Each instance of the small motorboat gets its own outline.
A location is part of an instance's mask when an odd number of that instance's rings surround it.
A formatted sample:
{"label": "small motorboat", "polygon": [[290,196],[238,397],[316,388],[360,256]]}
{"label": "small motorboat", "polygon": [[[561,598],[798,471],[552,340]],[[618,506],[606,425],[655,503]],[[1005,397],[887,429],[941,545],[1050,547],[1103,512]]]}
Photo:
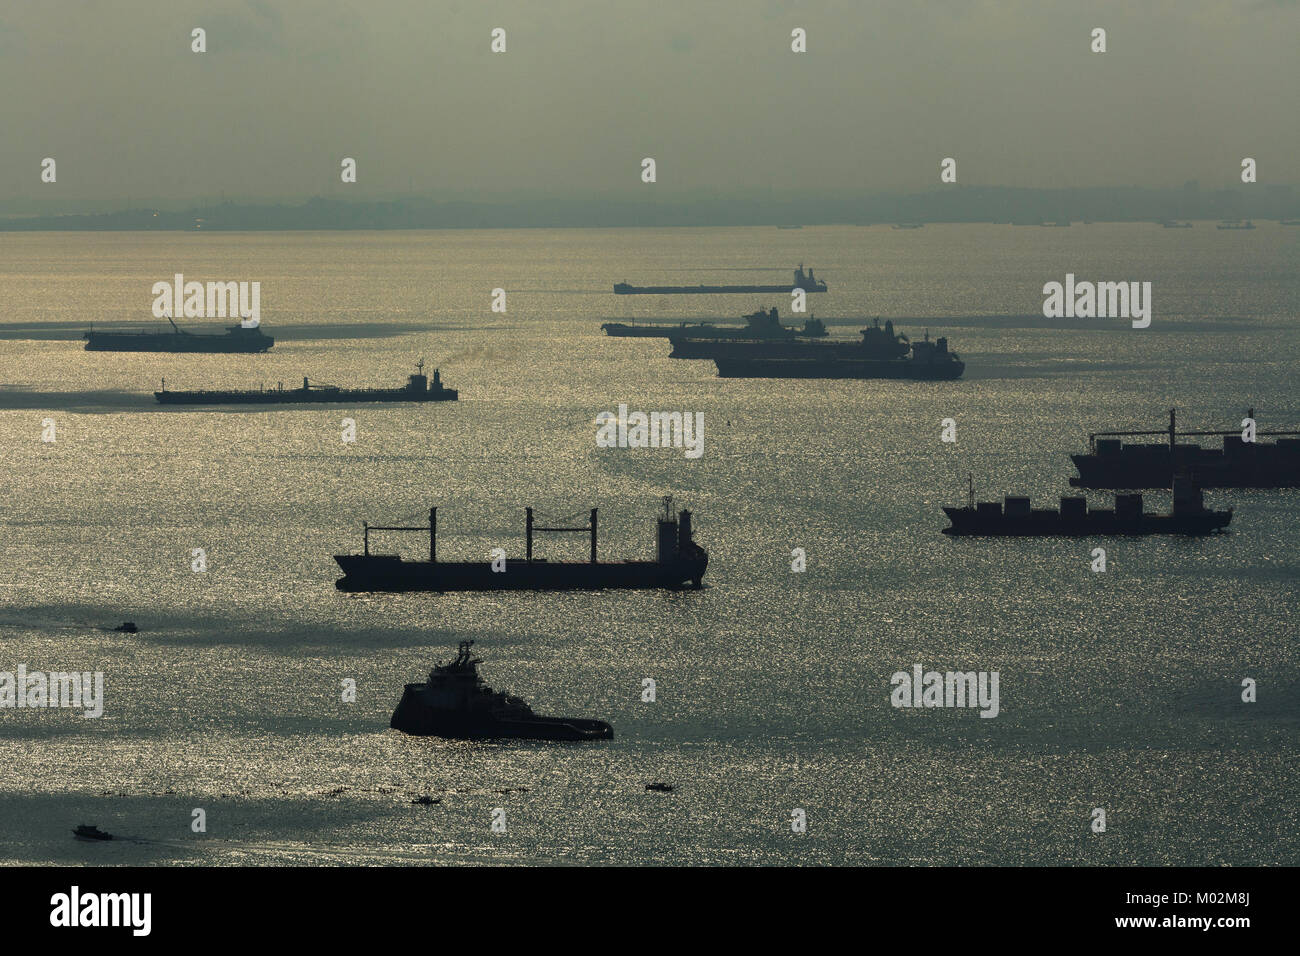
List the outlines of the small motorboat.
{"label": "small motorboat", "polygon": [[105,841],[115,839],[112,835],[99,829],[95,826],[82,824],[73,828],[73,833],[75,838],[83,840]]}
{"label": "small motorboat", "polygon": [[673,792],[675,788],[674,785],[660,782],[653,782],[645,785],[645,789],[648,791],[663,792]]}

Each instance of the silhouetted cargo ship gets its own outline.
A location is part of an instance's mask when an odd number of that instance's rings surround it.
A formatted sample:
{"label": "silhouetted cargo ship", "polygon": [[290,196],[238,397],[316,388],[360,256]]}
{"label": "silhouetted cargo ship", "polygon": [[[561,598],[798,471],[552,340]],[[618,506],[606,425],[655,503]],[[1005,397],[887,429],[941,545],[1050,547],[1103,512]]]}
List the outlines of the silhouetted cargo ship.
{"label": "silhouetted cargo ship", "polygon": [[163,379],[163,389],[154,393],[156,400],[163,404],[194,404],[201,405],[226,404],[333,403],[454,401],[458,399],[458,391],[442,387],[439,370],[435,370],[432,385],[423,373],[424,362],[417,363],[417,372],[409,376],[406,387],[386,389],[374,388],[346,389],[331,385],[313,384],[304,376],[302,388],[285,389],[281,386],[275,389],[239,390],[221,391],[217,390],[167,391]]}
{"label": "silhouetted cargo ship", "polygon": [[677,325],[637,325],[614,322],[603,323],[601,328],[608,336],[625,337],[684,337],[708,340],[753,339],[770,339],[785,340],[797,337],[825,337],[827,333],[824,323],[816,318],[808,318],[801,329],[780,325],[778,310],[774,307],[769,310],[762,310],[743,316],[746,326],[716,326],[708,322],[693,324],[681,323]]}
{"label": "silhouetted cargo ship", "polygon": [[[526,558],[493,562],[445,562],[437,560],[437,508],[431,508],[428,527],[373,527],[366,524],[363,531],[364,546],[362,555],[335,555],[335,559],[345,574],[335,584],[342,591],[447,591],[624,589],[701,587],[708,560],[707,552],[693,541],[690,510],[683,510],[674,516],[670,498],[664,498],[665,514],[659,518],[656,560],[597,561],[597,509],[591,509],[588,525],[576,527],[541,527],[534,524],[533,508],[526,508]],[[534,532],[578,532],[590,534],[591,548],[589,562],[555,562],[533,557]],[[429,560],[408,562],[398,555],[371,554],[369,540],[371,531],[417,531],[429,533]]]}
{"label": "silhouetted cargo ship", "polygon": [[144,352],[217,353],[258,353],[268,351],[274,344],[274,338],[264,334],[259,327],[246,328],[241,325],[230,327],[223,333],[193,333],[179,329],[169,317],[173,332],[122,331],[112,332],[99,332],[92,329],[84,334],[86,350]]}
{"label": "silhouetted cargo ship", "polygon": [[888,359],[855,357],[851,354],[831,353],[824,356],[808,351],[781,358],[718,357],[714,359],[720,377],[742,377],[816,379],[904,379],[922,381],[954,380],[960,377],[965,366],[956,354],[948,351],[946,337],[930,342],[927,335],[924,341],[911,343],[909,357]]}
{"label": "silhouetted cargo ship", "polygon": [[1085,496],[1061,497],[1059,509],[1031,509],[1029,497],[1006,497],[1004,502],[975,502],[972,486],[967,507],[943,507],[951,523],[942,533],[952,535],[987,536],[1064,536],[1168,534],[1201,535],[1225,529],[1232,518],[1233,510],[1215,511],[1205,509],[1200,488],[1191,480],[1180,476],[1174,481],[1173,510],[1170,514],[1143,513],[1142,494],[1115,495],[1115,509],[1089,509]]}
{"label": "silhouetted cargo ship", "polygon": [[642,287],[629,285],[628,283],[616,283],[613,287],[615,294],[625,295],[634,294],[682,294],[789,293],[796,289],[801,289],[808,293],[823,292],[827,291],[826,283],[815,278],[811,268],[805,273],[802,264],[794,272],[793,283],[784,285],[746,285],[648,286]]}
{"label": "silhouetted cargo ship", "polygon": [[425,683],[405,684],[403,695],[390,720],[390,727],[412,735],[465,739],[486,739],[501,738],[576,741],[613,739],[612,727],[604,721],[576,718],[560,718],[536,715],[522,699],[492,689],[478,675],[476,667],[482,661],[471,654],[472,641],[461,641],[453,662],[434,666]]}
{"label": "silhouetted cargo ship", "polygon": [[727,338],[698,336],[691,332],[670,335],[670,357],[682,359],[771,359],[812,358],[824,360],[833,358],[854,359],[898,359],[910,353],[911,344],[905,335],[896,334],[891,320],[881,329],[878,318],[872,327],[861,330],[861,340],[855,341],[806,342],[789,335],[778,338],[774,336],[742,335]]}
{"label": "silhouetted cargo ship", "polygon": [[[1089,453],[1071,456],[1080,476],[1069,479],[1072,486],[1088,488],[1169,488],[1175,474],[1188,474],[1203,488],[1277,488],[1300,487],[1300,437],[1300,431],[1257,431],[1254,437],[1276,437],[1277,442],[1245,441],[1241,431],[1197,431],[1180,433],[1182,437],[1222,436],[1222,449],[1203,448],[1198,444],[1179,444],[1175,410],[1170,409],[1168,431],[1120,431],[1089,434]],[[1167,435],[1167,442],[1121,443],[1122,437]],[[1251,408],[1246,415],[1253,421],[1255,412]]]}

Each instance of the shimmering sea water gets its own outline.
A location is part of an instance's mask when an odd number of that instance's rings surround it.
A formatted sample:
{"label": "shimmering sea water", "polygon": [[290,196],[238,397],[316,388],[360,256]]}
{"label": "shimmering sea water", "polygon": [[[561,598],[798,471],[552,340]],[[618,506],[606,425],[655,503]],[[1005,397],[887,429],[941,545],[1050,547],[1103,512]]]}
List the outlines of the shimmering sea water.
{"label": "shimmering sea water", "polygon": [[[1069,491],[1070,459],[1094,429],[1161,428],[1172,405],[1188,428],[1233,428],[1253,406],[1262,427],[1300,427],[1300,230],[1263,222],[1253,233],[1190,229],[1098,224],[1059,229],[986,225],[852,228],[273,234],[0,234],[0,669],[103,671],[105,715],[0,708],[0,860],[19,863],[1298,864],[1300,491],[1210,492],[1209,501],[1238,509],[1229,534],[1202,539],[950,541],[939,506],[964,501],[968,473],[983,497],[1031,493],[1040,504]],[[360,547],[360,522],[401,523],[439,505],[441,555],[485,558],[492,547],[522,551],[524,505],[558,516],[600,506],[603,557],[649,556],[662,495],[694,510],[698,537],[712,558],[701,592],[344,596],[331,555]],[[605,338],[602,319],[727,319],[782,300],[775,296],[614,297],[611,283],[777,282],[802,261],[831,284],[810,303],[840,337],[853,337],[869,315],[891,316],[906,334],[946,335],[968,368],[957,383],[718,380],[710,363],[669,360],[666,340]],[[547,713],[608,719],[617,737],[599,744],[468,743],[406,737],[386,726],[403,687],[472,638],[487,680]],[[249,356],[87,353],[78,340],[87,325],[152,324],[150,286],[179,272],[194,280],[259,280],[271,353]],[[165,375],[169,388],[242,387],[310,379],[349,386],[399,384],[423,357],[462,401],[423,406],[160,409],[150,395]],[[1065,278],[1152,281],[1154,321],[1042,319],[1042,285]],[[890,675],[913,667],[1000,672],[1000,713],[890,707]],[[594,417],[618,407],[704,413],[705,451],[596,448]],[[104,845],[74,842],[69,828],[86,821],[126,838]],[[584,539],[543,540],[539,554],[581,558]],[[1093,574],[1089,551],[1105,545],[1109,570]],[[957,444],[940,443],[942,419],[957,420]],[[791,572],[791,549],[806,549],[807,572]],[[496,287],[507,289],[507,313],[489,310]],[[209,571],[191,571],[192,549],[205,548]],[[1242,679],[1257,681],[1258,702],[1242,703]],[[422,540],[383,542],[415,557]],[[357,441],[341,441],[342,419],[356,420]],[[1106,833],[1091,831],[1094,807],[1106,810]],[[791,832],[794,809],[806,811],[807,833]],[[206,811],[206,833],[191,831],[194,809]],[[356,680],[356,703],[341,701],[344,680]],[[491,831],[493,809],[505,810],[506,832]],[[642,702],[643,679],[655,680],[657,701]],[[675,783],[675,793],[646,792],[648,781]]]}

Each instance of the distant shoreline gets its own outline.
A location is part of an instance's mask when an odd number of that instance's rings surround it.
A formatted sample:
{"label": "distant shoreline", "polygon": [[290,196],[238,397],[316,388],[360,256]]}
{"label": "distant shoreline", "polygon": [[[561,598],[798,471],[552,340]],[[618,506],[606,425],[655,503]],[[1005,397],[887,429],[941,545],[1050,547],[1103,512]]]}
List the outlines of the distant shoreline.
{"label": "distant shoreline", "polygon": [[[849,199],[674,199],[665,202],[583,199],[531,200],[499,203],[438,201],[416,198],[379,201],[348,201],[318,197],[296,204],[223,203],[196,204],[180,211],[148,207],[102,212],[13,212],[0,216],[0,231],[303,231],[690,227],[889,226],[900,224],[1008,224],[1029,225],[1180,221],[1209,222],[1249,219],[1262,222],[1300,219],[1300,195],[1290,186],[1212,190],[1123,188],[1048,190],[957,186],[911,195],[857,197]],[[40,206],[11,200],[8,208]]]}

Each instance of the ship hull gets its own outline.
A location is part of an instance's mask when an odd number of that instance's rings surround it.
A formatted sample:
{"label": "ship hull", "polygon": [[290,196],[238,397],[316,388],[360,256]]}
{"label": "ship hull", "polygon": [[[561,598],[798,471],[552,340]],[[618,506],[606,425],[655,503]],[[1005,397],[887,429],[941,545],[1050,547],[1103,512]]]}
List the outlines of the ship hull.
{"label": "ship hull", "polygon": [[[1275,450],[1267,446],[1260,446],[1254,455],[1241,455],[1232,460],[1217,452],[1210,451],[1194,457],[1179,457],[1178,469],[1194,476],[1202,488],[1300,488],[1300,453]],[[1069,480],[1074,487],[1108,489],[1171,488],[1175,469],[1169,454],[1147,454],[1117,461],[1115,456],[1071,455],[1079,475]]]}
{"label": "ship hull", "polygon": [[335,559],[345,574],[335,582],[339,590],[351,592],[373,591],[386,592],[447,591],[655,589],[699,588],[707,566],[707,558],[681,558],[664,563],[648,561],[598,562],[507,561],[503,572],[494,572],[490,562],[450,562],[406,561],[397,556],[381,555],[336,555]]}
{"label": "ship hull", "polygon": [[714,358],[719,377],[732,378],[852,379],[899,379],[923,381],[955,380],[960,377],[964,369],[964,363],[960,361],[945,363],[919,363],[904,359],[884,360],[818,360],[742,359]]}
{"label": "ship hull", "polygon": [[[667,338],[683,332],[683,326],[639,326],[622,323],[604,323],[600,328],[610,337],[638,337]],[[692,328],[687,331],[696,332],[698,328]]]}
{"label": "ship hull", "polygon": [[404,389],[340,390],[336,391],[295,389],[284,391],[238,391],[228,392],[212,391],[180,392],[176,391],[154,392],[155,398],[161,404],[204,405],[233,404],[303,404],[399,402],[433,402],[458,400],[458,391],[445,389],[441,392],[415,392]]}
{"label": "ship hull", "polygon": [[870,349],[856,342],[822,343],[794,341],[794,336],[761,340],[737,336],[732,341],[719,337],[712,339],[702,336],[672,336],[670,357],[679,359],[728,360],[767,360],[787,362],[887,362],[900,360],[910,351],[908,343],[898,343],[883,350]]}
{"label": "ship hull", "polygon": [[1026,516],[982,515],[967,508],[950,508],[944,509],[951,522],[950,527],[944,528],[942,533],[957,536],[1046,537],[1117,536],[1140,536],[1158,534],[1205,535],[1225,529],[1231,521],[1232,511],[1208,511],[1193,514],[1165,515],[1116,516],[1113,512],[1089,512],[1081,517],[1065,518],[1057,512],[1045,511]]}
{"label": "ship hull", "polygon": [[418,684],[407,688],[390,720],[390,727],[412,736],[434,736],[451,739],[520,739],[558,741],[585,741],[614,739],[612,727],[604,721],[576,718],[559,718],[536,716],[524,719],[497,718],[491,715],[471,716],[458,711],[431,708],[422,702]]}
{"label": "ship hull", "polygon": [[818,282],[815,286],[805,287],[790,285],[701,286],[660,286],[640,287],[617,283],[614,287],[614,293],[620,295],[651,294],[673,295],[678,294],[789,294],[796,289],[801,288],[807,293],[827,292],[826,284]]}
{"label": "ship hull", "polygon": [[246,336],[204,335],[200,334],[179,334],[97,333],[91,332],[86,335],[85,351],[200,353],[259,353],[267,351],[274,345],[274,338],[266,335]]}

